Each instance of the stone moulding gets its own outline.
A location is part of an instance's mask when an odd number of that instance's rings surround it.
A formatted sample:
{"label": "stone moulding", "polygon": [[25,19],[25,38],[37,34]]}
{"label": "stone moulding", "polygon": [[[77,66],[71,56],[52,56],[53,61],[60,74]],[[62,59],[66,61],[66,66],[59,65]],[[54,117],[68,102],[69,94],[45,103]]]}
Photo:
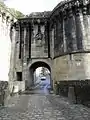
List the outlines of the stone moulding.
{"label": "stone moulding", "polygon": [[74,80],[70,81],[72,80],[68,81],[70,80],[66,81],[68,80],[64,81],[66,80],[62,81],[58,81],[58,84],[62,85],[60,84],[64,85],[71,86],[79,86],[84,87],[82,86],[90,85],[90,79],[85,79],[87,80]]}
{"label": "stone moulding", "polygon": [[[71,54],[81,52],[90,52],[90,48],[89,50],[88,47],[89,45],[84,44],[88,41],[86,34],[87,34],[87,31],[84,30],[87,28],[89,32],[89,26],[88,28],[89,24],[86,28],[86,25],[90,23],[86,22],[88,21],[90,17],[89,18],[90,12],[90,0],[67,0],[65,1],[64,1],[58,4],[53,10],[50,15],[49,20],[50,18],[49,24],[50,22],[50,30],[51,32],[53,28],[55,32],[56,30],[56,35],[54,32],[54,50],[57,49],[58,49],[59,52],[60,50],[60,52],[56,53],[57,51],[54,53],[54,55],[55,53],[54,58],[67,54]],[[63,32],[62,31],[63,37],[62,40],[61,38],[58,39],[57,34],[58,23],[61,24],[63,24],[63,28],[60,28]],[[63,41],[67,43],[64,43],[63,44],[64,48],[64,52],[61,52],[62,51],[58,48],[60,45],[60,41],[62,41],[63,38]],[[56,49],[55,46],[57,45],[58,45]],[[62,36],[59,35],[60,38]],[[89,34],[88,37],[89,39]],[[56,28],[55,26],[56,24]],[[80,33],[80,37],[79,35]],[[69,24],[71,25],[68,25]]]}
{"label": "stone moulding", "polygon": [[[73,12],[79,12],[79,9],[83,9],[81,10],[86,11],[87,5],[89,5],[90,4],[90,0],[67,0],[62,2],[61,2],[55,7],[51,13],[50,18],[50,19],[55,15],[57,15],[55,14],[62,12],[65,16],[65,11],[67,13],[68,11],[70,14],[73,14]],[[76,11],[74,11],[75,9],[76,7]],[[72,9],[72,13],[71,12]],[[68,14],[66,14],[66,15],[67,15]]]}

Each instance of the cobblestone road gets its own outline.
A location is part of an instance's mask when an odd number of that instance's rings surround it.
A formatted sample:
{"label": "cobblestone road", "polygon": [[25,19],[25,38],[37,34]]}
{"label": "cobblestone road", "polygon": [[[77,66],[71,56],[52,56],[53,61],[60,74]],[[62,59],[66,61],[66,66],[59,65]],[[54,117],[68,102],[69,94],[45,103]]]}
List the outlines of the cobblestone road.
{"label": "cobblestone road", "polygon": [[10,105],[9,103],[6,107],[2,108],[0,108],[0,120],[90,120],[90,109],[81,105],[77,105],[69,103],[69,101],[65,98],[58,96],[57,96],[53,94],[48,95],[40,94],[22,94],[24,95],[18,96],[18,95],[11,98],[13,99],[9,100]]}

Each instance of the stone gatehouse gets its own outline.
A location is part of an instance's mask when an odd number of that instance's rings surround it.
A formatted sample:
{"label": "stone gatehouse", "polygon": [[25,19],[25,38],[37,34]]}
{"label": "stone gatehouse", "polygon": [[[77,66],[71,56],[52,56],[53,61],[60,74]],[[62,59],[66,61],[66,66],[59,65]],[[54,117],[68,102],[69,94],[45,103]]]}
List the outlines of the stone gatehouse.
{"label": "stone gatehouse", "polygon": [[33,82],[33,74],[34,70],[38,67],[43,66],[47,68],[51,71],[51,84],[54,88],[55,83],[57,83],[59,87],[58,91],[62,93],[67,96],[70,96],[72,91],[76,94],[75,95],[77,99],[82,98],[83,102],[84,101],[84,97],[87,97],[86,93],[83,98],[82,91],[85,93],[87,90],[89,95],[90,77],[90,24],[90,1],[88,0],[68,0],[58,4],[52,11],[38,12],[31,13],[30,15],[25,17],[26,18],[19,19],[12,25],[12,29],[11,34],[14,30],[14,35],[12,35],[12,46],[13,46],[12,50],[11,65],[10,73],[11,89],[14,85],[15,86],[20,90],[24,90],[31,86]]}

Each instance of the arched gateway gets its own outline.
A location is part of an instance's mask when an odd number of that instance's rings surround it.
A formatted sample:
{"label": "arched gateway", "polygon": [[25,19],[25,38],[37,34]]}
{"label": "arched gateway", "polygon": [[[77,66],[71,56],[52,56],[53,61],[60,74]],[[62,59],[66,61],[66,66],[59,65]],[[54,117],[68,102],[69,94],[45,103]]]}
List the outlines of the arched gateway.
{"label": "arched gateway", "polygon": [[31,62],[28,66],[29,70],[28,68],[29,72],[28,70],[28,79],[26,81],[25,87],[26,89],[30,89],[30,87],[34,85],[34,73],[36,69],[40,67],[44,67],[48,69],[50,72],[50,83],[52,87],[51,71],[51,64],[46,60],[33,60],[32,63]]}

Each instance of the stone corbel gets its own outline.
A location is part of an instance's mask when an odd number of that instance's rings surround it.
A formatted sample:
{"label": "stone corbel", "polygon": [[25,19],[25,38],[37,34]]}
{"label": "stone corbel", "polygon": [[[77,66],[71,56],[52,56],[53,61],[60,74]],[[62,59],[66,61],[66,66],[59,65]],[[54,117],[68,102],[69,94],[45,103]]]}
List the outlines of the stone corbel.
{"label": "stone corbel", "polygon": [[77,0],[75,3],[75,5],[77,8],[80,7],[80,3],[79,0]]}
{"label": "stone corbel", "polygon": [[16,31],[19,31],[19,24],[20,23],[16,22],[13,24],[13,28],[14,27]]}
{"label": "stone corbel", "polygon": [[10,18],[10,16],[6,16],[6,24],[8,25]]}
{"label": "stone corbel", "polygon": [[34,23],[34,19],[32,19],[30,23],[31,23],[31,30],[33,33]]}
{"label": "stone corbel", "polygon": [[6,13],[4,12],[2,12],[2,22],[4,22],[6,18],[4,17],[6,17]]}
{"label": "stone corbel", "polygon": [[14,19],[12,18],[10,21],[11,25],[12,24],[14,23]]}
{"label": "stone corbel", "polygon": [[10,17],[8,15],[6,18],[7,22],[8,22]]}
{"label": "stone corbel", "polygon": [[68,6],[68,14],[70,18],[73,17],[72,5],[72,3],[69,3]]}
{"label": "stone corbel", "polygon": [[90,0],[83,0],[83,10],[82,8],[83,15],[86,15],[88,11],[87,8],[87,7],[90,2]]}
{"label": "stone corbel", "polygon": [[24,22],[22,19],[20,22],[21,26]]}
{"label": "stone corbel", "polygon": [[23,21],[22,23],[22,27],[25,28],[26,28],[26,21]]}
{"label": "stone corbel", "polygon": [[84,16],[85,15],[87,14],[87,5],[84,5],[82,11]]}
{"label": "stone corbel", "polygon": [[85,6],[90,3],[90,0],[83,0],[83,5]]}
{"label": "stone corbel", "polygon": [[59,23],[61,23],[62,17],[62,12],[60,10],[57,15],[55,17],[58,22],[59,20]]}
{"label": "stone corbel", "polygon": [[63,11],[63,17],[65,21],[67,18],[67,12],[64,8]]}
{"label": "stone corbel", "polygon": [[58,20],[57,17],[57,15],[55,15],[53,20],[54,24],[56,24]]}
{"label": "stone corbel", "polygon": [[50,27],[49,25],[50,29],[51,31],[52,29],[54,24],[52,19],[51,21],[50,19]]}
{"label": "stone corbel", "polygon": [[78,16],[80,15],[81,11],[80,4],[79,0],[77,0],[75,3],[75,15]]}
{"label": "stone corbel", "polygon": [[34,19],[35,18],[31,19],[31,24],[34,25]]}
{"label": "stone corbel", "polygon": [[63,11],[63,17],[65,21],[67,19],[67,15],[68,5],[67,3],[63,6],[62,13]]}
{"label": "stone corbel", "polygon": [[21,21],[21,24],[23,29],[26,28],[26,23],[27,25],[26,21]]}
{"label": "stone corbel", "polygon": [[44,25],[47,26],[47,20],[45,18]]}
{"label": "stone corbel", "polygon": [[40,24],[41,20],[39,19],[37,19],[37,23]]}
{"label": "stone corbel", "polygon": [[26,22],[26,28],[29,28],[29,22]]}
{"label": "stone corbel", "polygon": [[11,18],[11,16],[8,12],[6,15],[6,23],[11,23],[12,16]]}
{"label": "stone corbel", "polygon": [[44,21],[45,31],[44,32],[48,31],[47,30],[47,20]]}

